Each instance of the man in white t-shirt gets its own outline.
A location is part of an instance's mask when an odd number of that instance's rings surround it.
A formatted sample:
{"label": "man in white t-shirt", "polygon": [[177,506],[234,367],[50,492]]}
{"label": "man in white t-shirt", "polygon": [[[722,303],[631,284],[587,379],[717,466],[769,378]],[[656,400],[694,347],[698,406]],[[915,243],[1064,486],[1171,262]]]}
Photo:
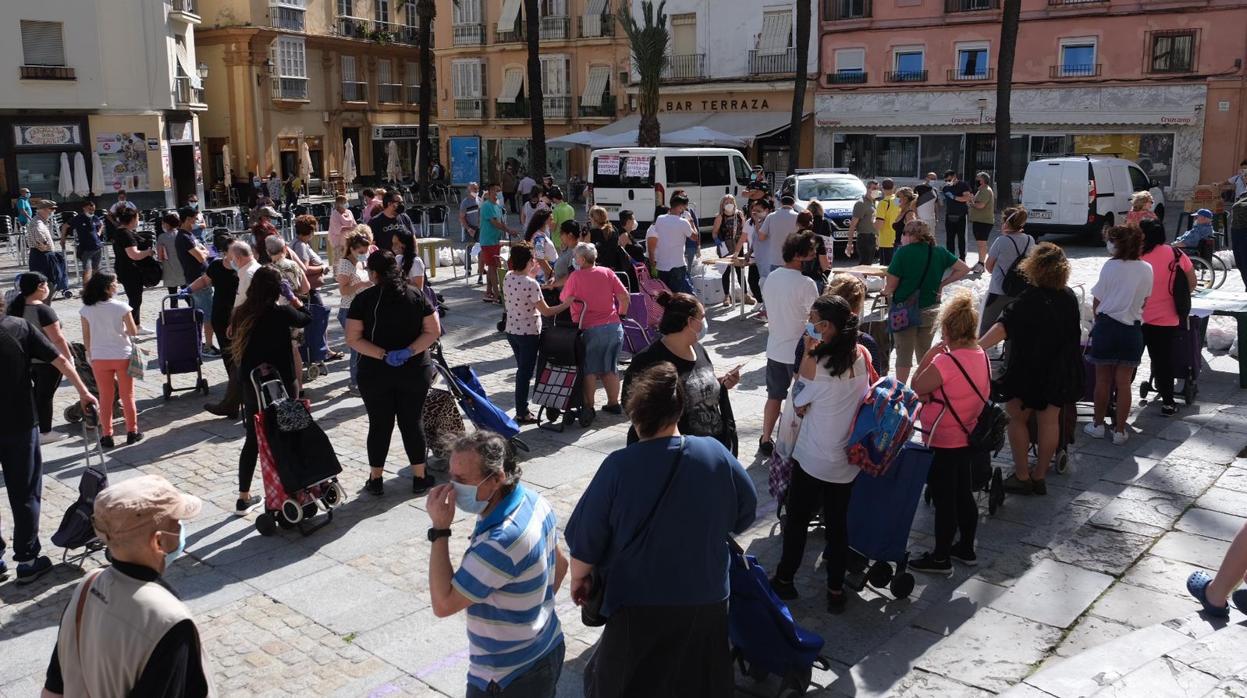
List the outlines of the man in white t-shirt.
{"label": "man in white t-shirt", "polygon": [[527,200],[532,190],[537,184],[536,180],[532,178],[530,174],[525,174],[523,178],[519,181],[517,188],[517,193],[521,200]]}
{"label": "man in white t-shirt", "polygon": [[760,283],[764,284],[772,270],[780,266],[782,248],[789,235],[797,231],[797,222],[798,212],[794,207],[795,201],[792,195],[786,195],[781,198],[781,207],[767,216],[758,231],[754,254],[760,278]]}
{"label": "man in white t-shirt", "polygon": [[927,223],[930,230],[934,231],[937,218],[937,204],[940,198],[940,193],[936,185],[938,177],[935,172],[928,172],[922,184],[915,186],[914,191],[917,196],[916,203],[916,213],[919,220]]}
{"label": "man in white t-shirt", "polygon": [[698,232],[682,215],[687,209],[690,200],[684,194],[676,193],[671,196],[669,212],[658,217],[648,230],[646,237],[648,256],[657,268],[659,278],[674,292],[695,293],[689,276],[684,253],[686,239],[696,239]]}
{"label": "man in white t-shirt", "polygon": [[250,245],[243,241],[234,241],[229,248],[229,264],[236,271],[238,278],[238,286],[233,307],[238,308],[245,300],[253,275],[262,266],[255,259]]}
{"label": "man in white t-shirt", "polygon": [[781,248],[784,265],[771,272],[766,284],[762,288],[763,301],[767,309],[768,334],[766,352],[766,380],[767,394],[760,448],[763,453],[769,455],[773,448],[772,433],[779,416],[782,403],[787,396],[795,368],[794,362],[797,344],[804,332],[810,309],[819,295],[815,282],[801,272],[802,264],[816,257],[816,242],[812,232],[796,233],[783,239]]}

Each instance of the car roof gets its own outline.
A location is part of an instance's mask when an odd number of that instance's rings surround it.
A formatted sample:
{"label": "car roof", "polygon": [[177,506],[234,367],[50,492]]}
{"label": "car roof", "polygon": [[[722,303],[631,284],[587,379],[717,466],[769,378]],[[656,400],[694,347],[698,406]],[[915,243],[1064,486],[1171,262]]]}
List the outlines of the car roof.
{"label": "car roof", "polygon": [[718,155],[741,154],[739,150],[730,148],[700,147],[623,147],[621,148],[609,148],[593,150],[590,156],[621,154],[645,154],[652,155],[656,154],[677,153],[693,155]]}
{"label": "car roof", "polygon": [[1089,161],[1100,163],[1115,163],[1119,162],[1129,165],[1137,164],[1133,161],[1121,158],[1093,156],[1069,156],[1046,158],[1037,159],[1031,162],[1037,163],[1060,162],[1070,162],[1085,163]]}

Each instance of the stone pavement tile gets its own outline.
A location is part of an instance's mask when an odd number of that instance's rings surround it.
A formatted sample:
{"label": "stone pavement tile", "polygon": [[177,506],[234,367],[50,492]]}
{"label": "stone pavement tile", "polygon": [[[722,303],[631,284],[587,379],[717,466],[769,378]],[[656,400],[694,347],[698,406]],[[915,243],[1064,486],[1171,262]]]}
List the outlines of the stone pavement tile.
{"label": "stone pavement tile", "polygon": [[1205,492],[1195,503],[1198,507],[1224,513],[1237,515],[1247,511],[1247,492],[1215,486]]}
{"label": "stone pavement tile", "polygon": [[1163,626],[1152,626],[1091,649],[1027,677],[1025,683],[1053,695],[1063,698],[1080,698],[1092,695],[1154,658],[1189,641],[1188,637]]}
{"label": "stone pavement tile", "polygon": [[1240,623],[1235,623],[1167,653],[1167,657],[1222,680],[1227,679],[1247,666],[1247,656],[1242,651],[1247,639],[1247,627]]}
{"label": "stone pavement tile", "polygon": [[1219,465],[1227,465],[1235,459],[1247,444],[1247,434],[1213,427],[1202,429],[1185,441],[1173,451],[1173,456]]}
{"label": "stone pavement tile", "polygon": [[888,640],[898,629],[909,626],[926,606],[911,599],[897,601],[874,592],[868,587],[857,598],[851,592],[845,611],[837,616],[827,616],[824,595],[805,595],[799,600],[789,604],[796,621],[823,634],[826,643],[822,652],[824,656],[851,666]]}
{"label": "stone pavement tile", "polygon": [[255,512],[245,517],[238,517],[209,502],[204,502],[203,513],[188,525],[187,540],[187,549],[190,555],[215,567],[227,567],[251,557],[271,554],[290,544],[283,536],[262,537],[254,527]]}
{"label": "stone pavement tile", "polygon": [[[408,674],[400,674],[394,678],[378,683],[374,683],[369,689],[350,695],[359,696],[367,696],[367,698],[441,698],[448,695],[433,688],[426,683]],[[349,694],[343,693],[344,698]]]}
{"label": "stone pavement tile", "polygon": [[1113,575],[1118,575],[1125,571],[1151,544],[1153,539],[1135,534],[1096,528],[1088,524],[1076,530],[1069,539],[1055,546],[1052,550],[1052,556],[1060,561],[1088,569]]}
{"label": "stone pavement tile", "polygon": [[933,600],[933,604],[915,617],[914,626],[943,635],[948,635],[970,618],[980,609],[989,605],[1007,590],[1005,587],[985,581],[977,577],[970,577],[959,584],[944,601]]}
{"label": "stone pavement tile", "polygon": [[1132,455],[1136,457],[1159,460],[1163,460],[1168,456],[1172,454],[1176,455],[1181,447],[1179,441],[1156,438],[1148,438],[1149,432],[1137,434],[1141,439],[1141,443],[1131,449]]}
{"label": "stone pavement tile", "polygon": [[859,698],[870,698],[895,695],[899,684],[909,673],[917,659],[942,639],[943,635],[915,627],[906,627],[891,637],[888,641],[876,648],[862,660],[854,664],[846,674],[840,676],[829,688],[831,693]]}
{"label": "stone pavement tile", "polygon": [[972,687],[953,679],[937,674],[919,670],[906,677],[897,688],[896,692],[889,694],[897,698],[925,698],[929,696],[939,696],[949,698],[986,698],[992,695],[991,692]]}
{"label": "stone pavement tile", "polygon": [[[1228,468],[1216,482],[1217,487],[1223,488],[1240,492],[1247,492],[1247,465],[1242,466],[1236,466]],[[1247,463],[1247,459],[1235,462]]]}
{"label": "stone pavement tile", "polygon": [[1009,588],[1040,560],[1052,557],[1049,550],[1028,545],[1015,546],[1013,551],[996,555],[989,560],[981,559],[977,571],[974,576],[990,583]]}
{"label": "stone pavement tile", "polygon": [[1132,484],[1161,462],[1157,459],[1147,458],[1135,455],[1128,455],[1117,462],[1113,467],[1103,474],[1102,479],[1107,481],[1125,484]]}
{"label": "stone pavement tile", "polygon": [[1032,527],[1031,531],[1024,536],[1018,539],[1021,543],[1039,548],[1048,548],[1056,542],[1067,539],[1074,531],[1085,524],[1098,510],[1099,506],[1083,506],[1076,498],[1073,502],[1053,515],[1050,520],[1040,526]]}
{"label": "stone pavement tile", "polygon": [[194,614],[201,614],[236,601],[255,593],[254,589],[240,581],[237,577],[186,556],[185,556],[166,569],[164,578],[191,610]]}
{"label": "stone pavement tile", "polygon": [[[1148,554],[1143,556],[1121,579],[1125,583],[1175,596],[1186,596],[1185,581],[1194,568],[1191,563],[1171,560],[1156,553],[1161,544],[1157,543]],[[1166,535],[1187,535],[1185,534],[1171,533]],[[1218,542],[1219,546],[1225,544]]]}
{"label": "stone pavement tile", "polygon": [[1181,459],[1167,459],[1151,469],[1146,474],[1135,481],[1135,485],[1164,492],[1179,494],[1188,497],[1198,497],[1222,475],[1224,467],[1203,462]]}
{"label": "stone pavement tile", "polygon": [[1145,627],[1178,617],[1184,616],[1199,609],[1197,603],[1187,595],[1179,596],[1174,593],[1165,593],[1118,582],[1091,607],[1090,614],[1137,628]]}
{"label": "stone pavement tile", "polygon": [[1109,576],[1052,560],[1041,560],[1007,591],[990,604],[990,608],[1060,628],[1068,628],[1100,594],[1114,582]]}
{"label": "stone pavement tile", "polygon": [[1217,678],[1177,662],[1163,657],[1152,660],[1096,694],[1099,698],[1133,698],[1146,695],[1150,698],[1186,698],[1190,696],[1201,696],[1214,688],[1217,683]]}
{"label": "stone pavement tile", "polygon": [[926,652],[915,664],[918,668],[947,677],[953,677],[964,683],[994,692],[1001,692],[1027,675],[1032,665],[1043,659],[1061,638],[1059,629],[986,607],[978,613],[937,646]]}
{"label": "stone pavement tile", "polygon": [[354,644],[383,659],[445,694],[455,696],[462,695],[466,681],[469,651],[463,613],[439,620],[428,607],[414,613],[404,614],[387,614],[394,620],[361,633],[354,639]]}
{"label": "stone pavement tile", "polygon": [[522,463],[524,480],[545,487],[555,487],[571,480],[595,473],[607,454],[601,452],[570,445],[560,450],[557,456],[548,456],[527,460]]}
{"label": "stone pavement tile", "polygon": [[1008,690],[998,695],[1004,698],[1058,698],[1046,692],[1025,683],[1018,683]]}
{"label": "stone pavement tile", "polygon": [[425,532],[428,527],[427,513],[402,505],[404,498],[410,497],[410,481],[400,480],[393,483],[397,487],[387,488],[387,493],[371,505],[384,508],[363,518],[344,517],[341,521],[337,518],[325,527],[297,541],[306,550],[313,551],[337,561],[344,562],[386,546],[397,540],[411,540]]}
{"label": "stone pavement tile", "polygon": [[1084,615],[1075,623],[1056,650],[1053,656],[1063,660],[1071,657],[1075,657],[1090,649],[1104,644],[1135,631],[1134,627],[1090,615]]}
{"label": "stone pavement tile", "polygon": [[[1180,531],[1171,531],[1160,538],[1149,553],[1173,561],[1184,563],[1208,570],[1218,569],[1228,547],[1227,542],[1218,538]],[[1188,568],[1177,583],[1184,587],[1186,577],[1192,570]]]}
{"label": "stone pavement tile", "polygon": [[1155,434],[1156,438],[1182,443],[1193,436],[1198,431],[1202,428],[1199,424],[1183,419],[1172,422]]}
{"label": "stone pavement tile", "polygon": [[1035,496],[1006,496],[1005,502],[997,511],[993,518],[1014,522],[1034,528],[1042,527],[1052,522],[1053,512],[1068,506],[1079,495],[1078,491],[1064,487],[1055,482],[1049,485],[1048,495],[1039,497]]}
{"label": "stone pavement tile", "polygon": [[1116,499],[1108,504],[1089,520],[1092,526],[1156,537],[1172,526],[1177,519],[1190,504],[1192,499],[1180,495],[1137,487],[1128,487],[1121,492]]}
{"label": "stone pavement tile", "polygon": [[[59,631],[59,624],[48,624],[43,627],[24,632],[18,637],[0,641],[0,657],[4,657],[0,664],[0,686],[16,682],[26,677],[43,677],[46,671],[53,647],[55,646]],[[54,622],[59,623],[60,614],[56,614]]]}
{"label": "stone pavement tile", "polygon": [[225,566],[221,569],[240,578],[250,589],[263,592],[291,581],[317,572],[338,563],[325,555],[318,554],[301,545],[291,537],[286,545],[261,558],[252,558],[230,566]]}
{"label": "stone pavement tile", "polygon": [[43,687],[44,679],[43,675],[35,675],[21,678],[16,681],[0,686],[0,698],[28,698],[32,696],[40,695]]}
{"label": "stone pavement tile", "polygon": [[423,605],[413,594],[392,589],[347,566],[333,566],[268,590],[266,594],[281,603],[339,634],[361,633],[384,624],[393,617],[417,610]]}
{"label": "stone pavement tile", "polygon": [[1181,517],[1175,526],[1177,530],[1210,537],[1225,541],[1231,541],[1247,522],[1247,518],[1222,513],[1199,508],[1192,508]]}

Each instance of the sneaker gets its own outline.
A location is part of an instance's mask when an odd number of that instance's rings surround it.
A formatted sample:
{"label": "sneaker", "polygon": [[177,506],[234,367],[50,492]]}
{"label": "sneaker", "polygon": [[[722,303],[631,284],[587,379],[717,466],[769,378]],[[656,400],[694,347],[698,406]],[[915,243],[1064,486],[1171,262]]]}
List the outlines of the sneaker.
{"label": "sneaker", "polygon": [[384,494],[383,477],[379,477],[375,478],[370,478],[365,482],[364,491],[375,496],[380,496]]}
{"label": "sneaker", "polygon": [[100,437],[100,444],[102,448],[110,449],[115,447],[115,443],[113,437],[110,435]]}
{"label": "sneaker", "polygon": [[1084,428],[1084,433],[1096,439],[1104,438],[1106,434],[1106,428],[1102,425],[1098,425],[1091,423],[1087,423]]}
{"label": "sneaker", "polygon": [[434,477],[427,473],[422,477],[413,477],[412,492],[415,495],[422,495],[427,493],[435,484]]}
{"label": "sneaker", "polygon": [[843,590],[837,591],[828,588],[826,591],[826,599],[827,611],[829,614],[838,615],[844,611],[847,603],[847,596]]}
{"label": "sneaker", "polygon": [[603,411],[611,414],[618,415],[622,414],[622,405],[617,403],[615,404],[608,404],[603,407],[602,410]]}
{"label": "sneaker", "polygon": [[934,574],[941,574],[947,576],[951,575],[953,571],[951,562],[948,558],[940,559],[935,558],[931,553],[925,553],[916,560],[909,561],[908,569],[915,571]]}
{"label": "sneaker", "polygon": [[1016,474],[1010,474],[1003,482],[1003,488],[1006,493],[1016,495],[1030,495],[1034,493],[1033,482],[1031,479],[1024,480],[1017,478]]}
{"label": "sneaker", "polygon": [[221,356],[220,350],[210,345],[205,345],[201,350],[201,355],[206,358],[216,358]]}
{"label": "sneaker", "polygon": [[1163,404],[1161,408],[1161,415],[1167,417],[1175,415],[1177,411],[1177,405],[1173,403]]}
{"label": "sneaker", "polygon": [[52,569],[53,565],[50,559],[46,556],[42,556],[29,563],[18,563],[17,570],[16,585],[24,585],[32,583]]}
{"label": "sneaker", "polygon": [[261,498],[256,495],[249,495],[246,499],[240,498],[236,500],[236,504],[234,512],[235,516],[244,516],[261,502]]}
{"label": "sneaker", "polygon": [[581,410],[579,417],[579,423],[582,428],[588,428],[593,422],[596,416],[596,409],[586,407]]}
{"label": "sneaker", "polygon": [[786,582],[781,580],[776,576],[772,576],[769,581],[771,587],[774,592],[780,599],[788,601],[798,599],[799,595],[793,582]]}
{"label": "sneaker", "polygon": [[1129,432],[1118,432],[1114,431],[1112,434],[1112,443],[1116,446],[1121,446],[1127,443],[1129,436]]}
{"label": "sneaker", "polygon": [[127,445],[131,445],[137,443],[143,439],[143,434],[140,432],[128,432],[127,434],[126,441]]}
{"label": "sneaker", "polygon": [[1046,479],[1032,479],[1031,481],[1033,494],[1040,496],[1047,496]]}
{"label": "sneaker", "polygon": [[950,558],[968,566],[973,566],[977,565],[977,556],[972,546],[964,546],[956,543],[950,550]]}
{"label": "sneaker", "polygon": [[140,325],[138,328],[138,333],[141,335],[150,335],[155,334],[155,330],[149,328],[145,326]]}
{"label": "sneaker", "polygon": [[61,432],[51,431],[40,433],[39,441],[41,445],[51,444],[66,439],[67,435]]}
{"label": "sneaker", "polygon": [[204,405],[204,410],[211,414],[216,416],[233,420],[238,419],[238,407],[231,408],[220,403],[210,403]]}

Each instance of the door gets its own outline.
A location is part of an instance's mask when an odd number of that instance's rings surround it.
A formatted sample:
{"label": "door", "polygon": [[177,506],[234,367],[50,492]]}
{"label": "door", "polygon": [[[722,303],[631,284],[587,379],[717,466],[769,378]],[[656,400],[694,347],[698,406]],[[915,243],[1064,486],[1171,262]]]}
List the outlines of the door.
{"label": "door", "polygon": [[184,204],[191,194],[197,194],[194,164],[194,145],[175,145],[170,147],[171,163],[171,175],[176,205],[180,206]]}
{"label": "door", "polygon": [[713,219],[718,213],[720,202],[724,196],[732,193],[732,177],[730,156],[726,155],[700,156],[700,174],[701,186],[700,205],[697,211],[700,217],[699,225],[709,226],[713,224]]}
{"label": "door", "polygon": [[[1099,211],[1103,214],[1112,211],[1115,216],[1115,223],[1124,223],[1125,219],[1131,208],[1130,199],[1135,190],[1132,185],[1127,168],[1116,164],[1111,165],[1105,164],[1101,165],[1097,163],[1092,165],[1096,174],[1097,192],[1100,202]],[[1112,183],[1110,190],[1112,197],[1103,196],[1102,180],[1101,173],[1107,171]]]}
{"label": "door", "polygon": [[[1022,203],[1036,223],[1045,224],[1068,224],[1067,213],[1063,208],[1063,202],[1068,198],[1063,188],[1063,167],[1066,163],[1056,162],[1037,162],[1029,165],[1024,178]],[[1085,207],[1081,215],[1085,217]]]}
{"label": "door", "polygon": [[679,156],[664,156],[665,175],[666,179],[664,183],[666,201],[655,202],[659,206],[665,207],[669,205],[671,196],[678,190],[683,190],[688,197],[691,206],[697,210],[698,216],[702,215],[700,160],[698,156]]}
{"label": "door", "polygon": [[1082,162],[1061,162],[1061,196],[1060,223],[1067,225],[1086,225],[1090,207],[1095,202],[1090,202],[1089,197],[1091,170],[1089,164]]}

